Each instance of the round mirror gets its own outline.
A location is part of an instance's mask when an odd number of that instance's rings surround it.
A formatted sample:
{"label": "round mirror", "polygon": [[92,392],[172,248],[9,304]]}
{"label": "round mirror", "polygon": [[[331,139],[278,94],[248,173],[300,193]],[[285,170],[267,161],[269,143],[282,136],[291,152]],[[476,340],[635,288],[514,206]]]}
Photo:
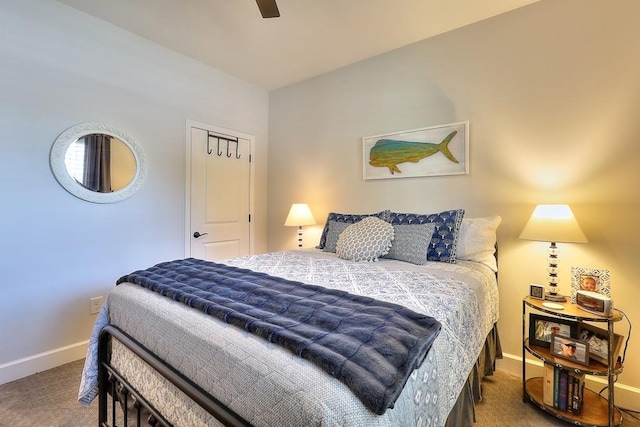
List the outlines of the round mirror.
{"label": "round mirror", "polygon": [[51,168],[55,177],[64,188],[76,197],[95,203],[112,203],[128,198],[140,188],[146,176],[146,164],[143,153],[133,138],[123,131],[105,123],[86,123],[71,127],[62,133],[53,144],[50,155]]}

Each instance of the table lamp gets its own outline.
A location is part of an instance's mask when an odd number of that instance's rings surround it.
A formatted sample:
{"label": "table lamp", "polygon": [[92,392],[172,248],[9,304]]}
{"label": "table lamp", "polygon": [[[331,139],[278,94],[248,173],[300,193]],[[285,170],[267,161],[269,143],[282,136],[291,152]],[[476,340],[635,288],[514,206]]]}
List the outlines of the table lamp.
{"label": "table lamp", "polygon": [[557,242],[569,243],[585,243],[588,241],[568,205],[549,204],[537,205],[519,237],[521,239],[550,242],[548,275],[549,287],[548,291],[545,295],[545,300],[565,302],[567,298],[557,293],[558,259],[558,249],[556,245]]}
{"label": "table lamp", "polygon": [[305,203],[294,203],[291,207],[288,215],[285,222],[284,226],[298,226],[298,249],[302,249],[302,226],[311,225],[315,225],[316,222],[310,210],[309,206]]}

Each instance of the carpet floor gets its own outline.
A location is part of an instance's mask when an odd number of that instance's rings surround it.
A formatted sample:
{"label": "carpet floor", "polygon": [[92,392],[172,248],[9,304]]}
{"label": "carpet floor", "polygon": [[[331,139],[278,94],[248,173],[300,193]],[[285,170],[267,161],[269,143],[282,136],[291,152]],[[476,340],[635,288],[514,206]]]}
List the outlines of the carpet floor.
{"label": "carpet floor", "polygon": [[[82,427],[97,426],[97,400],[88,406],[77,403],[77,393],[84,361],[80,360],[9,383],[0,386],[0,427]],[[476,407],[477,422],[473,427],[505,427],[522,426],[531,427],[570,426],[537,409],[531,404],[522,402],[522,384],[519,377],[499,371],[494,375],[483,380],[483,399]],[[625,413],[623,417],[623,427],[640,427],[640,420]]]}
{"label": "carpet floor", "polygon": [[98,408],[97,401],[88,406],[80,404],[77,400],[78,391],[84,360],[80,360],[21,379],[0,386],[0,427],[33,427],[37,426],[50,427],[75,427],[98,426]]}
{"label": "carpet floor", "polygon": [[[490,426],[495,427],[533,427],[566,426],[570,425],[537,408],[531,403],[524,403],[522,397],[522,381],[520,376],[513,375],[497,370],[493,376],[485,377],[482,383],[483,397],[482,401],[476,405],[476,415],[477,421],[475,426],[480,427]],[[623,427],[640,427],[640,419],[636,418],[639,414],[634,415],[623,412]]]}

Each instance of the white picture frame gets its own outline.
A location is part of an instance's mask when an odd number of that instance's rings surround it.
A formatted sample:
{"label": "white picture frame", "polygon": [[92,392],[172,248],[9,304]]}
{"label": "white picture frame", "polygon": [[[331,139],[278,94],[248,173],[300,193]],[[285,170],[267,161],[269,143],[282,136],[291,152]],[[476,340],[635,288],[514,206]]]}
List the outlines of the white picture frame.
{"label": "white picture frame", "polygon": [[594,291],[611,298],[610,283],[610,274],[608,269],[599,269],[580,267],[571,267],[571,301],[574,305],[577,302],[576,297],[577,291],[580,290]]}
{"label": "white picture frame", "polygon": [[465,121],[385,134],[363,137],[363,180],[369,180],[450,175],[460,175],[469,173],[469,122]]}

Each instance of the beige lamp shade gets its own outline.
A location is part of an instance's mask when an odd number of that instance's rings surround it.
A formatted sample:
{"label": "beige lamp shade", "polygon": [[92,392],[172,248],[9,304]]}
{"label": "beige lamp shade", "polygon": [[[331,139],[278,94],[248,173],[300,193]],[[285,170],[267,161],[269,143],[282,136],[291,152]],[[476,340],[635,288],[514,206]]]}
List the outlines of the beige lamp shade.
{"label": "beige lamp shade", "polygon": [[316,222],[313,216],[309,207],[306,203],[294,203],[291,207],[288,215],[285,222],[285,226],[299,226],[315,225]]}
{"label": "beige lamp shade", "polygon": [[574,243],[587,243],[587,239],[568,205],[553,204],[537,205],[519,237],[522,239],[538,241]]}
{"label": "beige lamp shade", "polygon": [[548,300],[562,302],[567,298],[557,293],[558,274],[559,270],[558,265],[558,249],[556,245],[557,242],[569,243],[586,243],[587,239],[568,205],[538,205],[532,214],[520,235],[521,239],[550,242],[548,261],[548,276],[549,286],[544,298]]}

